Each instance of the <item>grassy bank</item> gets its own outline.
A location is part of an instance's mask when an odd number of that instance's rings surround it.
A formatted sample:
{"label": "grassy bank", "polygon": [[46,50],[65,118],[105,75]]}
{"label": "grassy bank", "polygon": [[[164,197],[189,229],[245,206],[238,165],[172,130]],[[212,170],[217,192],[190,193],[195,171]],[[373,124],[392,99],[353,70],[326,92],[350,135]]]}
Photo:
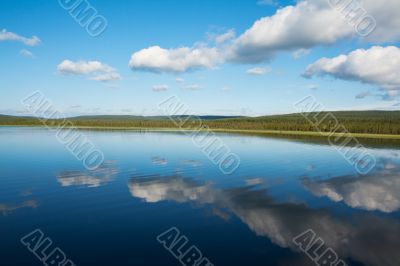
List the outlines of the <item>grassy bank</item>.
{"label": "grassy bank", "polygon": [[[224,133],[232,133],[248,135],[266,135],[285,136],[326,137],[324,138],[333,137],[344,137],[342,133],[319,132],[313,131],[296,131],[274,130],[256,130],[234,129],[213,128],[209,129],[200,129],[204,132],[208,131]],[[127,131],[159,132],[169,132],[190,131],[194,130],[191,128],[179,128],[167,127],[163,128],[151,127],[121,127],[99,126],[73,126],[73,128],[84,130]],[[356,139],[379,139],[396,140],[400,140],[400,135],[394,134],[378,134],[356,133],[348,133],[345,137],[352,137]],[[0,125],[4,127],[8,126],[25,127],[46,127],[42,124],[28,125],[22,125],[18,124],[14,125],[8,124],[10,125]],[[54,126],[55,129],[57,126]]]}

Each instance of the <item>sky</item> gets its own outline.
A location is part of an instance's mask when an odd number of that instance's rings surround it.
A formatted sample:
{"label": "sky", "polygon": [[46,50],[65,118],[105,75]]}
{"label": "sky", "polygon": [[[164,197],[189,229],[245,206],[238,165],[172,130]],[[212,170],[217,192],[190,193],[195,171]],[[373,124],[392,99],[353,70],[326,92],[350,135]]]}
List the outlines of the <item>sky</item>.
{"label": "sky", "polygon": [[[178,96],[194,115],[237,115],[256,116],[296,112],[295,103],[311,94],[328,110],[399,110],[400,70],[400,22],[397,12],[400,8],[399,0],[303,0],[299,1],[257,0],[117,0],[0,0],[0,114],[21,115],[27,114],[20,100],[39,89],[55,106],[68,116],[108,114],[131,115],[160,115],[158,104],[173,95]],[[87,8],[96,13],[79,14]],[[345,1],[352,2],[350,6],[342,5]]]}

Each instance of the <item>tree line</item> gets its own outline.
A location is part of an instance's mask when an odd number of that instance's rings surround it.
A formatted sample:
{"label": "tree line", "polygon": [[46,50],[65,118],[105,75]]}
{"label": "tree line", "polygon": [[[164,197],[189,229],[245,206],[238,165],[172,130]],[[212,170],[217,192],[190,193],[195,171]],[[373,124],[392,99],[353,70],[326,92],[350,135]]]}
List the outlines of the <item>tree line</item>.
{"label": "tree line", "polygon": [[[314,131],[331,132],[337,130],[340,125],[341,131],[343,128],[352,133],[385,134],[400,134],[400,112],[368,111],[364,112],[352,112],[314,113],[307,114],[308,120],[301,114],[271,116],[252,118],[247,117],[241,118],[206,120],[201,120],[201,126],[214,129],[257,130],[305,131]],[[114,119],[69,119],[75,127],[109,127],[132,128],[177,128],[176,124],[167,118],[153,119],[139,118],[127,119],[125,116],[122,120],[117,117]],[[40,120],[33,118],[18,118],[18,117],[3,119],[0,118],[0,125],[26,125],[39,126],[44,124]],[[199,121],[194,119],[188,121],[181,126],[184,128],[193,128],[199,126]],[[62,125],[62,120],[48,120],[46,123],[53,126]]]}

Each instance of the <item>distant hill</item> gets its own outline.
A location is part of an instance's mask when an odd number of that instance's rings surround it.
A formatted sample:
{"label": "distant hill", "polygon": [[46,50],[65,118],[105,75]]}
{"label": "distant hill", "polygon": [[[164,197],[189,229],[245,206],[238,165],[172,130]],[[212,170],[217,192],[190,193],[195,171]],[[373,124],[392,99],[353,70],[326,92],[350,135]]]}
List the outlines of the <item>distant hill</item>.
{"label": "distant hill", "polygon": [[[336,112],[309,113],[308,116],[316,121],[321,122],[318,126],[318,131],[330,132],[337,127],[337,122],[346,128],[349,132],[356,133],[381,134],[400,134],[400,111],[340,111]],[[200,116],[203,122],[201,126],[207,126],[211,128],[218,129],[257,130],[301,131],[317,131],[313,124],[304,118],[302,114],[289,114],[285,115],[277,115],[257,117],[207,116]],[[147,128],[174,128],[178,127],[167,116],[154,116],[150,117],[138,116],[132,116],[105,115],[101,116],[83,116],[68,118],[75,126],[82,127],[102,127]],[[0,125],[41,125],[41,122],[35,118],[0,115]],[[199,126],[197,121],[189,119],[183,127],[188,128]],[[52,120],[48,122],[56,125],[60,123],[60,120]],[[180,118],[183,122],[187,116],[175,116],[175,118]],[[327,115],[334,115],[334,119]],[[329,119],[323,118],[329,117]]]}
{"label": "distant hill", "polygon": [[[320,116],[324,116],[328,113],[332,114],[338,119],[357,119],[361,120],[366,119],[376,119],[380,120],[385,119],[400,119],[400,111],[376,111],[373,110],[369,111],[342,111],[324,112],[320,113]],[[256,119],[292,119],[296,119],[304,115],[303,114],[296,114],[275,115],[267,116],[263,116],[255,118]],[[319,113],[308,113],[307,115],[310,117]]]}
{"label": "distant hill", "polygon": [[[317,122],[321,122],[318,126],[318,131],[331,132],[337,126],[337,122],[346,128],[349,132],[356,133],[383,134],[400,134],[400,111],[337,111],[333,112],[306,113],[310,120]],[[235,129],[272,130],[303,131],[316,131],[316,128],[301,114],[287,114],[285,115],[276,115],[251,118],[242,118],[225,120],[225,124],[220,121],[209,121],[208,126],[218,128],[226,125],[230,128]],[[332,117],[332,116],[338,121],[336,122]]]}
{"label": "distant hill", "polygon": [[21,119],[33,119],[33,117],[25,116],[20,116],[4,115],[0,114],[0,121],[8,121],[6,120],[11,121]]}
{"label": "distant hill", "polygon": [[[116,120],[120,121],[141,120],[167,120],[171,119],[167,116],[142,116],[120,115],[98,115],[96,116],[82,116],[72,117],[68,119],[70,120],[81,121],[87,120],[91,120],[116,121]],[[211,115],[207,116],[198,116],[203,120],[210,120],[229,119],[239,118],[242,116],[214,116]],[[172,117],[177,117],[184,118],[189,116],[185,116],[181,115],[183,116],[174,116]]]}

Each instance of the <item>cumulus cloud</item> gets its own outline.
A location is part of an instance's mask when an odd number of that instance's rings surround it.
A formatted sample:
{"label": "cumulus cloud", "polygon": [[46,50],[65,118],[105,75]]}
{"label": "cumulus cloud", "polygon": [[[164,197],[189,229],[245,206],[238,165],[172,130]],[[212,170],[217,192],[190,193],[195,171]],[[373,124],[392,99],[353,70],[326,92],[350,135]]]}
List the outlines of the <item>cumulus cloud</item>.
{"label": "cumulus cloud", "polygon": [[37,36],[33,36],[30,38],[24,37],[12,32],[10,32],[5,29],[4,28],[1,32],[0,30],[0,41],[15,41],[20,42],[28,46],[36,46],[40,44],[41,42],[41,41]]}
{"label": "cumulus cloud", "polygon": [[164,49],[158,46],[153,46],[132,54],[129,65],[133,70],[141,70],[153,72],[160,72],[179,73],[202,68],[211,68],[222,61],[221,54],[217,47],[213,47],[212,48],[203,46],[197,47],[183,47],[175,49]]}
{"label": "cumulus cloud", "polygon": [[[345,13],[340,10],[340,4],[335,7],[330,6],[329,1],[311,0],[298,1],[295,6],[287,6],[279,9],[273,16],[261,18],[249,29],[237,39],[233,47],[233,60],[241,62],[259,62],[271,59],[277,52],[291,50],[305,51],[315,46],[333,44],[342,39],[354,37],[363,38],[356,34],[355,28],[358,24],[351,23],[346,19],[346,15],[352,15],[351,9],[346,9],[350,14]],[[379,42],[396,41],[400,41],[400,31],[398,31],[400,24],[396,10],[400,9],[400,2],[397,0],[363,0],[359,5],[355,5],[355,9],[359,7],[364,9],[367,15],[373,17],[377,25],[375,29],[371,34],[367,36],[366,41]],[[339,1],[347,3],[350,1]]]}
{"label": "cumulus cloud", "polygon": [[81,75],[88,76],[92,80],[100,81],[105,82],[110,81],[122,79],[121,78],[120,74],[113,68],[109,66],[98,61],[78,61],[74,62],[70,60],[65,60],[59,64],[57,68],[59,72],[65,75]]}
{"label": "cumulus cloud", "polygon": [[340,13],[334,11],[329,5],[327,1],[308,0],[299,2],[294,6],[289,6],[279,9],[273,16],[261,18],[253,24],[254,25],[238,38],[232,48],[233,50],[232,60],[237,62],[252,63],[262,62],[273,58],[276,52],[303,49],[308,49],[314,46],[332,44],[338,40],[351,35],[353,31],[352,27],[341,17]]}
{"label": "cumulus cloud", "polygon": [[[194,70],[208,68],[212,68],[225,61],[226,43],[233,39],[235,36],[235,31],[231,29],[224,33],[220,34],[209,34],[209,39],[215,44],[210,46],[205,43],[198,43],[191,47],[182,47],[171,49],[165,49],[159,46],[153,46],[143,49],[132,54],[129,64],[132,70],[137,70],[161,73],[181,73]],[[184,80],[177,79],[178,83]]]}
{"label": "cumulus cloud", "polygon": [[393,46],[384,47],[378,46],[374,46],[367,50],[363,49],[356,50],[347,55],[342,55],[332,58],[323,58],[308,66],[304,74],[305,77],[310,78],[314,76],[332,76],[332,77],[344,80],[357,81],[368,84],[375,85],[385,90],[389,95],[394,96],[400,88],[400,77],[398,74],[400,67],[400,48]]}
{"label": "cumulus cloud", "polygon": [[256,67],[257,68],[252,68],[247,70],[246,72],[247,74],[257,76],[264,75],[271,71],[271,69],[270,68]]}
{"label": "cumulus cloud", "polygon": [[368,36],[366,38],[367,41],[378,42],[380,43],[385,42],[393,42],[400,41],[400,31],[398,30],[400,26],[400,21],[398,15],[398,11],[400,7],[400,2],[397,0],[382,0],[378,1],[374,0],[365,0],[360,2],[362,6],[368,14],[376,20],[376,27],[374,31]]}
{"label": "cumulus cloud", "polygon": [[[189,47],[183,47],[172,49],[167,49],[157,46],[153,46],[133,53],[129,64],[132,69],[145,71],[177,73],[206,68],[212,68],[219,64],[228,62],[233,63],[258,63],[271,60],[279,52],[294,52],[293,56],[297,58],[308,53],[310,48],[321,45],[331,45],[345,38],[363,38],[357,35],[354,26],[345,18],[346,14],[331,6],[328,1],[312,0],[299,0],[296,4],[280,8],[271,16],[261,18],[242,34],[235,38],[235,32],[231,30],[214,38],[216,44],[211,46],[202,44]],[[396,0],[363,0],[362,7],[366,10],[367,14],[376,20],[377,28],[363,40],[374,42],[400,41],[400,21],[396,12],[400,7],[400,2]],[[272,3],[276,1],[259,1],[263,3]]]}

